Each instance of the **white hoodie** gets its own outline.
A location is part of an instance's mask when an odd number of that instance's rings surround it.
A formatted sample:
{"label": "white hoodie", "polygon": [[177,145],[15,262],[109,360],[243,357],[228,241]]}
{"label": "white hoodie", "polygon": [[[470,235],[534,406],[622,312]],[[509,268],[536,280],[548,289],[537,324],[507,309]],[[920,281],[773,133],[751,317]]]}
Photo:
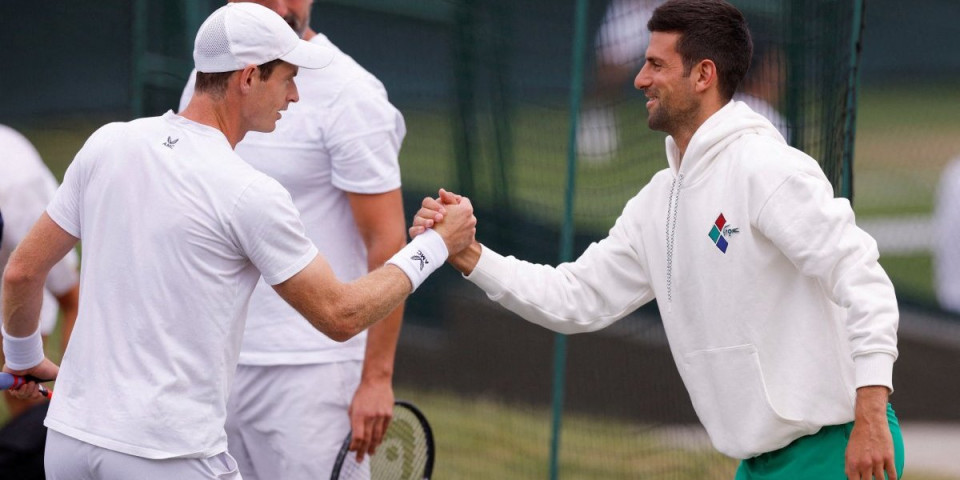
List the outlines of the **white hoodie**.
{"label": "white hoodie", "polygon": [[674,139],[666,138],[669,168],[659,172],[627,205],[606,239],[591,245],[577,261],[552,267],[527,263],[485,248],[469,279],[484,290],[489,297],[533,323],[566,334],[600,330],[656,297],[672,352],[695,409],[717,450],[741,460],[781,448],[797,438],[817,432],[823,426],[847,423],[854,419],[855,388],[868,385],[892,386],[892,367],[896,357],[897,304],[891,283],[879,264],[876,242],[854,224],[854,215],[848,200],[834,198],[832,188],[815,160],[788,145],[768,120],[735,100],[710,117],[694,134],[681,163]]}

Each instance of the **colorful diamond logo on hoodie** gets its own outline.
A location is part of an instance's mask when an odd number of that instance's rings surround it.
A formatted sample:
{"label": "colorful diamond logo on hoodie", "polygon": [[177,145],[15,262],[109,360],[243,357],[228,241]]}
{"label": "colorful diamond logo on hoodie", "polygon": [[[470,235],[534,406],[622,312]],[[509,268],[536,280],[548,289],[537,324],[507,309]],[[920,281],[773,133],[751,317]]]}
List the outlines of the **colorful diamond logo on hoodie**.
{"label": "colorful diamond logo on hoodie", "polygon": [[723,228],[727,223],[722,213],[717,218],[709,233],[709,236],[719,250],[725,254],[728,246],[728,242],[724,235],[725,231],[728,237],[729,236],[739,231],[739,229]]}

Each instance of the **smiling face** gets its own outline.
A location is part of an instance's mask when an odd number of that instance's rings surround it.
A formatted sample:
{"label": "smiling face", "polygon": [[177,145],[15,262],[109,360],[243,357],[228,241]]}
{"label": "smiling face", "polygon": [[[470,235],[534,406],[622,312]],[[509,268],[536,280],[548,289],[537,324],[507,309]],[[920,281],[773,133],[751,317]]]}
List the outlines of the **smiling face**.
{"label": "smiling face", "polygon": [[276,123],[282,116],[280,112],[287,109],[290,103],[299,101],[298,91],[294,79],[298,71],[298,67],[286,62],[279,62],[267,78],[263,79],[262,71],[256,75],[250,86],[249,106],[246,116],[250,131],[271,132],[276,128]]}
{"label": "smiling face", "polygon": [[648,126],[653,130],[662,131],[675,136],[678,132],[688,129],[696,123],[700,106],[700,100],[695,88],[696,80],[685,67],[681,56],[676,49],[680,34],[673,32],[660,32],[656,31],[651,33],[650,42],[646,52],[646,61],[635,80],[635,87],[644,92],[648,99],[646,106],[648,111]]}

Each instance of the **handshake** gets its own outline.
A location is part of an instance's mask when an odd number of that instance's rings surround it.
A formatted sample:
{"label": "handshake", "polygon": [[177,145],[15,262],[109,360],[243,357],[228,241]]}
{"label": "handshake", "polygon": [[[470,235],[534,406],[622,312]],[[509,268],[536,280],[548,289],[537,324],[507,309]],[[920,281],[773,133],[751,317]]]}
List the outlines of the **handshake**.
{"label": "handshake", "polygon": [[416,213],[408,232],[411,239],[426,232],[431,229],[440,235],[448,250],[448,262],[463,274],[469,275],[479,260],[482,248],[475,238],[477,221],[475,217],[472,204],[468,198],[440,188],[438,198],[427,197],[423,199],[420,210]]}

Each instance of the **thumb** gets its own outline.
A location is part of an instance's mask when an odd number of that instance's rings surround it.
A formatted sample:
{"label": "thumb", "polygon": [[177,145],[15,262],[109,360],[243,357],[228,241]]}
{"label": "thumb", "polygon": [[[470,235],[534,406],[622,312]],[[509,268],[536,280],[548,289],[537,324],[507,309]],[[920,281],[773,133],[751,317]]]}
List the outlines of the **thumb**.
{"label": "thumb", "polygon": [[444,204],[450,205],[459,203],[460,196],[441,188],[439,191],[439,197],[440,201]]}

